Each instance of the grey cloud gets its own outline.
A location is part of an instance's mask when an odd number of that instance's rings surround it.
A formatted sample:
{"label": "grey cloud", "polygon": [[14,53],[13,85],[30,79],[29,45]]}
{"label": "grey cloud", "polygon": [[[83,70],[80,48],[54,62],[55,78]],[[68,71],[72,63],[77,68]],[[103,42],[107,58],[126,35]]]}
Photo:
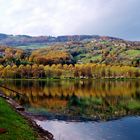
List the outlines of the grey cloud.
{"label": "grey cloud", "polygon": [[140,2],[139,0],[129,0],[125,1],[119,0],[64,0],[23,0],[0,0],[0,10],[1,8],[0,15],[1,18],[0,23],[0,32],[14,34],[19,34],[42,35],[53,35],[76,34],[94,34],[114,36],[132,40],[140,39],[140,31],[139,33],[140,22],[139,18],[140,16],[140,12],[139,8]]}

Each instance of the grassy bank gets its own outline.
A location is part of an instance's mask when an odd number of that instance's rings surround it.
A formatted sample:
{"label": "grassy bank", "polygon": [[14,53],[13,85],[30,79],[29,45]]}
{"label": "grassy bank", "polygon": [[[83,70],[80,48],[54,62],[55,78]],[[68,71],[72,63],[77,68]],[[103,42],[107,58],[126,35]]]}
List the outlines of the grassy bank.
{"label": "grassy bank", "polygon": [[5,128],[7,131],[8,132],[4,134],[0,134],[0,140],[36,140],[35,132],[30,128],[27,122],[17,113],[10,107],[10,105],[5,102],[4,99],[0,98],[0,128]]}

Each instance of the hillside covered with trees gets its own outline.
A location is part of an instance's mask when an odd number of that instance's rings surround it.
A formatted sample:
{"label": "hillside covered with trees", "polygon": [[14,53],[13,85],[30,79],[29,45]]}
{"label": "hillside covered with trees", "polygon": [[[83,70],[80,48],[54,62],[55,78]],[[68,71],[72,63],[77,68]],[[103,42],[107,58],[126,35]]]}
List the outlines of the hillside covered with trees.
{"label": "hillside covered with trees", "polygon": [[4,45],[0,45],[0,76],[3,78],[43,78],[50,77],[59,78],[63,77],[72,78],[78,77],[77,78],[83,77],[81,78],[121,78],[125,77],[130,78],[135,77],[139,77],[140,73],[139,67],[140,65],[140,42],[125,41],[125,40],[108,37],[99,37],[100,36],[91,38],[87,38],[89,39],[79,41],[75,39],[75,41],[71,40],[67,40],[53,43],[53,44],[46,45],[42,48],[38,48],[30,49],[30,46],[26,45],[28,49],[24,49],[19,46],[12,47]]}

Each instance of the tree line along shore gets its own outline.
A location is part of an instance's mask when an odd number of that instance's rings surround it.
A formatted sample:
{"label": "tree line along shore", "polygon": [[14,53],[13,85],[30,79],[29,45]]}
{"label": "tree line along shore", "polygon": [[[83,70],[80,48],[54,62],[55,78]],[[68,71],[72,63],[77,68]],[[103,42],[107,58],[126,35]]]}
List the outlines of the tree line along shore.
{"label": "tree line along shore", "polygon": [[31,64],[24,65],[20,65],[18,66],[14,64],[15,65],[8,65],[6,66],[0,65],[0,78],[22,79],[34,79],[43,78],[41,79],[50,78],[54,78],[58,79],[69,78],[67,79],[74,78],[72,79],[81,78],[89,78],[93,79],[104,78],[112,78],[116,79],[121,78],[139,78],[140,76],[140,68],[131,66],[117,66],[102,64],[86,63],[88,64],[74,64],[76,65],[68,64],[63,64],[65,65],[59,64],[47,65],[39,64],[41,65],[36,64],[30,65]]}

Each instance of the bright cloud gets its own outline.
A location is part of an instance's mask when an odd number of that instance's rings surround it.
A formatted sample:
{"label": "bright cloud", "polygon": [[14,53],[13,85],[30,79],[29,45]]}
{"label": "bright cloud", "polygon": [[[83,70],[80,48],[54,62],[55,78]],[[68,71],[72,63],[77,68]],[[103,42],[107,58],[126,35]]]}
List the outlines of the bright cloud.
{"label": "bright cloud", "polygon": [[139,8],[140,2],[139,0],[129,0],[125,1],[119,0],[0,0],[0,33],[18,34],[41,35],[55,35],[78,34],[94,34],[105,35],[116,36],[128,39],[140,39],[140,31],[139,33],[140,22],[139,18],[140,16],[140,12]]}

